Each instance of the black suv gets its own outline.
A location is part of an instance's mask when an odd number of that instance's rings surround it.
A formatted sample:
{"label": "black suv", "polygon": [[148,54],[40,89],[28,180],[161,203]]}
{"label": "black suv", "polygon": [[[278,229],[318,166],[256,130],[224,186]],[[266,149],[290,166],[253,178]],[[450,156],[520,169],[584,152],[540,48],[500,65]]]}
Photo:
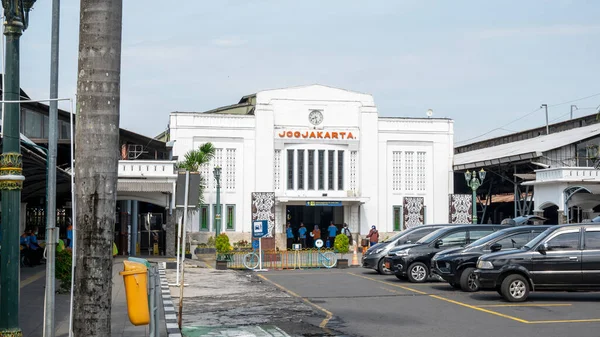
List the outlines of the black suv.
{"label": "black suv", "polygon": [[509,226],[497,225],[461,225],[439,229],[418,240],[416,243],[403,245],[393,248],[385,258],[384,263],[386,268],[391,270],[401,280],[408,279],[410,282],[417,283],[425,282],[429,276],[429,267],[431,262],[431,258],[438,252],[444,249],[452,247],[463,247],[470,243],[501,229],[507,228]]}
{"label": "black suv", "polygon": [[446,223],[446,225],[422,225],[413,227],[405,230],[384,241],[381,242],[369,248],[362,258],[362,267],[376,270],[381,274],[389,274],[390,272],[384,268],[383,261],[389,250],[397,246],[416,242],[426,235],[438,229],[448,226],[453,226]]}
{"label": "black suv", "polygon": [[496,289],[507,301],[514,302],[526,301],[530,291],[537,290],[557,290],[561,291],[580,290],[600,290],[600,224],[586,223],[555,226],[551,227],[529,242],[521,249],[515,251],[499,252],[483,255],[478,259],[477,268],[474,273],[482,289]]}
{"label": "black suv", "polygon": [[431,272],[439,276],[449,283],[453,287],[469,292],[477,291],[479,287],[475,279],[474,271],[479,257],[485,254],[502,250],[502,251],[519,249],[542,232],[550,227],[549,225],[540,225],[536,226],[520,226],[503,229],[482,238],[470,244],[464,248],[460,247],[445,250],[438,253],[432,258],[431,267]]}

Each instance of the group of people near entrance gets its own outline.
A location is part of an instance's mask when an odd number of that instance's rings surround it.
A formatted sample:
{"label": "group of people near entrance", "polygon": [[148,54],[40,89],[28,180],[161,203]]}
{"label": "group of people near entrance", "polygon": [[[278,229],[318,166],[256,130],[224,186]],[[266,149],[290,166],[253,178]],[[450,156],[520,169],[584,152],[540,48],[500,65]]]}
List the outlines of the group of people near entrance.
{"label": "group of people near entrance", "polygon": [[[307,239],[309,236],[312,241],[312,246],[316,248],[316,243],[318,239],[326,239],[324,246],[327,247],[333,247],[335,239],[338,233],[338,228],[332,221],[328,227],[327,226],[326,236],[322,235],[319,225],[315,225],[312,231],[308,232],[308,230],[301,221],[300,226],[297,231],[297,236],[295,235],[294,230],[289,222],[286,225],[287,249],[292,249],[292,245],[295,243],[300,243],[302,248],[308,248]],[[352,236],[347,224],[345,222],[342,226],[340,233],[348,236],[350,244],[352,244]]]}

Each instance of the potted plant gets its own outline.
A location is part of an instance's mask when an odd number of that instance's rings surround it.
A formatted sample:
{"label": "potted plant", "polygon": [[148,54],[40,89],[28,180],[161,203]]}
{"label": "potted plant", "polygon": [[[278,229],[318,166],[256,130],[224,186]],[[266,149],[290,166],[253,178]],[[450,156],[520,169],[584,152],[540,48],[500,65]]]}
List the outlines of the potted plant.
{"label": "potted plant", "polygon": [[230,259],[232,248],[228,237],[224,232],[216,238],[215,242],[215,246],[217,255],[216,262],[216,270],[227,270],[227,263]]}
{"label": "potted plant", "polygon": [[336,252],[340,253],[342,256],[342,258],[337,260],[337,268],[339,268],[343,269],[348,268],[348,259],[344,259],[344,254],[348,253],[349,251],[349,237],[344,234],[338,234],[335,238],[334,244],[334,248]]}

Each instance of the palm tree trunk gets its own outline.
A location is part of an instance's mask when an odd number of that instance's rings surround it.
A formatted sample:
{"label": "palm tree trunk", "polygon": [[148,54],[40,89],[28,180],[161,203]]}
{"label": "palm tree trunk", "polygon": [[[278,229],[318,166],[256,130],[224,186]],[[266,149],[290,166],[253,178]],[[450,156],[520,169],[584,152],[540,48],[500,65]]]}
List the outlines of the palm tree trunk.
{"label": "palm tree trunk", "polygon": [[74,290],[73,325],[74,336],[111,336],[112,249],[116,207],[118,163],[121,48],[122,0],[81,0],[80,7],[79,57],[77,95],[77,117],[75,141],[75,168],[77,213],[76,250],[76,262]]}

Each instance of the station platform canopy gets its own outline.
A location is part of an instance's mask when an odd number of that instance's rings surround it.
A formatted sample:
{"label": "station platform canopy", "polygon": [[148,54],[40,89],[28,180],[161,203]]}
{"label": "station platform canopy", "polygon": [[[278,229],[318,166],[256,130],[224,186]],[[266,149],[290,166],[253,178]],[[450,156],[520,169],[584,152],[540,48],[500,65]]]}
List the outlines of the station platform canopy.
{"label": "station platform canopy", "polygon": [[542,157],[545,152],[600,135],[600,123],[560,132],[552,133],[548,135],[541,135],[537,137],[503,144],[461,153],[455,153],[453,169],[457,171],[511,163],[512,164],[534,160],[536,158]]}

